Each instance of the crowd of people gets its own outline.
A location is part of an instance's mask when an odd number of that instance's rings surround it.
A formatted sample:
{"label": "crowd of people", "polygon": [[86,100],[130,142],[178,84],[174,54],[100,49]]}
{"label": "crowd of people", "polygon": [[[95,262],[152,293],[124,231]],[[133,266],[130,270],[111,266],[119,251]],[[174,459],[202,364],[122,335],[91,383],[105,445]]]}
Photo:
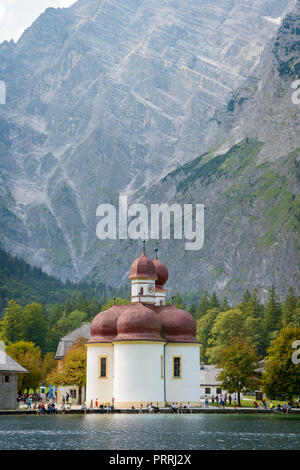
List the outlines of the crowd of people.
{"label": "crowd of people", "polygon": [[[68,413],[71,409],[73,402],[72,397],[68,392],[62,398],[62,404],[59,410],[56,406],[55,398],[40,393],[19,395],[16,397],[19,404],[22,402],[26,405],[27,410],[35,410],[37,414],[55,414],[59,412],[63,414]],[[215,405],[221,409],[232,405],[236,408],[238,404],[237,394],[229,394],[225,393],[218,395],[213,395],[209,398],[205,395],[205,407],[208,408]],[[295,403],[290,401],[281,406],[280,402],[276,405],[264,398],[260,401],[254,400],[253,403],[254,408],[261,409],[270,409],[278,413],[288,413],[292,408],[300,405],[300,396]],[[90,412],[109,413],[114,410],[114,403],[105,402],[101,403],[97,398],[94,400],[92,399],[88,405],[85,401],[80,408],[85,413]],[[190,402],[186,404],[173,402],[170,406],[173,413],[192,413],[192,408]],[[146,405],[141,404],[138,409],[139,413],[160,413],[159,403],[155,405],[151,402]],[[135,406],[132,406],[131,410],[135,410]]]}
{"label": "crowd of people", "polygon": [[[225,393],[226,394],[216,395],[217,396],[212,395],[211,400],[205,395],[205,405],[207,409],[211,405],[217,404],[215,405],[221,409],[226,407],[232,405],[236,408],[238,405],[238,399],[236,393],[232,395]],[[254,400],[253,403],[254,408],[261,409],[271,409],[277,412],[283,412],[288,413],[292,407],[299,407],[300,401],[300,396],[296,403],[291,402],[291,401],[283,405],[279,404],[276,406],[271,402],[273,401],[268,402],[267,398],[264,398],[260,401],[262,402]]]}
{"label": "crowd of people", "polygon": [[175,413],[184,413],[182,412],[192,413],[192,410],[190,402],[189,402],[185,405],[184,406],[181,402],[178,406],[178,403],[174,403],[174,401],[171,406],[172,411]]}
{"label": "crowd of people", "polygon": [[83,403],[81,407],[82,411],[86,414],[87,410],[102,413],[107,413],[111,412],[114,408],[114,404],[112,403],[107,402],[103,403],[100,403],[96,397],[96,400],[91,399],[91,400],[88,407],[85,402]]}
{"label": "crowd of people", "polygon": [[[144,408],[142,403],[139,408],[139,413],[146,413],[144,412],[153,413],[159,413],[160,411],[159,405],[157,402],[156,405],[153,405],[152,401],[151,403],[148,403]],[[134,409],[134,407],[131,408]]]}
{"label": "crowd of people", "polygon": [[[236,393],[233,394],[233,395],[225,393],[226,394],[220,394],[212,395],[211,398],[211,403],[212,405],[216,404],[216,406],[222,409],[223,408],[228,404],[229,406],[233,405],[235,407],[239,406],[238,405],[238,398]],[[205,405],[207,408],[210,404],[209,399],[206,395],[205,398]]]}

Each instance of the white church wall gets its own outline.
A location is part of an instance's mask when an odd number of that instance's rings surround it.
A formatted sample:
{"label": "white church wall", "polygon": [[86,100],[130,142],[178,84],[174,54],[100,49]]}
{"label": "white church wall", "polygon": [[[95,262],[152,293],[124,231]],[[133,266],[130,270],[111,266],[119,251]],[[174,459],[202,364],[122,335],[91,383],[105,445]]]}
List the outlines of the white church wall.
{"label": "white church wall", "polygon": [[166,292],[156,291],[155,296],[155,305],[158,306],[162,305],[166,305]]}
{"label": "white church wall", "polygon": [[141,301],[147,303],[155,303],[155,280],[151,279],[144,280],[138,279],[137,280],[133,280],[131,284],[131,298],[132,302],[137,302]]}
{"label": "white church wall", "polygon": [[[86,401],[89,402],[93,399],[94,403],[97,398],[99,403],[108,402],[112,403],[113,393],[114,369],[114,349],[112,344],[100,343],[98,344],[89,344],[87,347],[87,390]],[[100,357],[107,357],[107,373],[106,377],[100,378],[99,367],[99,361]]]}
{"label": "white church wall", "polygon": [[163,352],[163,343],[149,342],[142,342],[129,341],[127,342],[118,342],[114,343],[114,360],[115,365],[114,372],[114,394],[116,406],[123,407],[140,406],[141,402],[143,405],[153,402],[155,405],[158,401],[161,407],[164,403],[164,380],[161,372],[161,368]]}
{"label": "white church wall", "polygon": [[[200,349],[199,345],[178,343],[168,343],[166,347],[165,369],[166,379],[166,401],[169,403],[175,402],[180,403],[187,403],[188,401],[193,405],[198,405],[200,401]],[[173,363],[174,357],[181,357],[181,375],[178,379],[173,377]]]}

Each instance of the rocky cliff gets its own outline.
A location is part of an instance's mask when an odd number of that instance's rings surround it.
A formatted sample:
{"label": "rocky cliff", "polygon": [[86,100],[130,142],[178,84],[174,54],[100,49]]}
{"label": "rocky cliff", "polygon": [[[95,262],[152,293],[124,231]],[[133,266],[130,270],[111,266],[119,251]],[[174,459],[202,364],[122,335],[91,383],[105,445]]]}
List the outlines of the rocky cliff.
{"label": "rocky cliff", "polygon": [[[0,158],[1,170],[0,203],[1,218],[0,241],[4,248],[62,278],[81,279],[96,266],[97,276],[108,282],[120,282],[125,275],[131,250],[136,254],[136,243],[127,244],[103,242],[96,239],[96,207],[103,202],[116,202],[119,192],[132,193],[142,185],[148,186],[206,151],[212,159],[216,154],[209,149],[218,145],[221,153],[226,153],[238,141],[257,159],[257,164],[268,161],[272,165],[295,150],[294,131],[290,132],[295,117],[285,109],[276,121],[276,127],[283,121],[287,127],[273,150],[269,118],[281,108],[281,93],[285,96],[289,85],[279,88],[285,79],[278,73],[269,93],[279,94],[273,106],[266,94],[267,74],[276,69],[276,52],[279,61],[289,63],[280,70],[285,75],[288,66],[295,73],[294,62],[289,62],[293,50],[287,52],[288,58],[284,59],[286,45],[282,41],[289,40],[293,44],[298,33],[280,29],[272,51],[268,48],[283,16],[294,8],[296,1],[266,0],[216,0],[150,1],[134,0],[80,0],[68,9],[48,9],[23,35],[18,43],[6,42],[0,45],[0,80],[5,81],[7,89],[7,104],[0,106]],[[212,271],[220,272],[219,261],[232,242],[229,238],[225,247],[217,236],[211,253],[200,252],[197,262],[187,275],[183,267],[177,272],[173,281],[177,287],[196,289],[215,287],[222,290],[235,271],[231,269],[214,283]],[[152,194],[170,195],[177,186],[172,172],[157,189],[146,189],[145,201]],[[229,190],[222,179],[210,186],[212,206],[217,195]],[[250,282],[264,278],[264,269],[258,274],[249,275]],[[259,104],[261,120],[251,121]],[[205,275],[196,281],[194,273],[202,270]],[[237,176],[229,185],[234,186],[243,176]],[[220,223],[216,212],[212,227]],[[107,261],[113,257],[116,262],[113,267]],[[207,256],[207,264],[200,260]]]}
{"label": "rocky cliff", "polygon": [[[149,204],[162,202],[175,203],[203,203],[205,207],[205,240],[203,249],[199,252],[185,251],[183,241],[160,241],[161,256],[168,264],[172,281],[171,292],[201,292],[206,289],[235,300],[241,297],[243,290],[258,287],[262,299],[266,298],[268,290],[274,285],[283,296],[290,286],[297,290],[300,284],[300,237],[300,105],[292,99],[296,90],[291,85],[299,75],[300,41],[300,16],[298,7],[284,19],[271,44],[265,47],[256,71],[243,86],[234,92],[226,107],[215,114],[219,127],[217,147],[170,173],[161,180],[136,194],[135,199]],[[128,261],[134,254],[135,245],[130,242],[118,255],[120,259],[129,251]],[[108,264],[108,260],[102,260],[111,280],[118,277],[117,270]],[[149,248],[152,252],[155,246],[151,241]],[[99,266],[93,273],[99,272]]]}

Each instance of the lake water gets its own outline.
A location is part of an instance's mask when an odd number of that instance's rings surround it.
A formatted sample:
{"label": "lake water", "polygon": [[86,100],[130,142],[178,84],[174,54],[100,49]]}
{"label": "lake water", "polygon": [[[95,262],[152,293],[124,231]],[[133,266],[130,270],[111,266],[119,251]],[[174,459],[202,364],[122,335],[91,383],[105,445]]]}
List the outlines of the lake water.
{"label": "lake water", "polygon": [[156,415],[130,415],[126,414],[94,415],[20,416],[0,416],[0,450],[24,449],[35,450],[98,449],[121,450],[129,449],[142,450],[150,449],[157,450],[187,450],[256,449],[300,449],[300,416],[292,415],[287,416],[279,415],[222,415],[214,414],[170,415],[166,414]]}

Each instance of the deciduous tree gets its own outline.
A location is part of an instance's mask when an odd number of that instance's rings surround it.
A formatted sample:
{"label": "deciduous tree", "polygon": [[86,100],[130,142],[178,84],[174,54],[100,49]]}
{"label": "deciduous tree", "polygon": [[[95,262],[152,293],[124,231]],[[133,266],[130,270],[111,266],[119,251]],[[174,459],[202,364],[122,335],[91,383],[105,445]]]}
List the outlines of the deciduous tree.
{"label": "deciduous tree", "polygon": [[293,394],[299,396],[300,390],[300,364],[294,364],[292,360],[292,355],[295,350],[292,347],[293,342],[300,339],[300,328],[290,327],[286,327],[280,331],[276,339],[273,340],[267,352],[265,372],[263,375],[263,388],[268,397],[272,399],[279,397],[292,399]]}
{"label": "deciduous tree", "polygon": [[258,358],[256,353],[252,347],[244,340],[240,337],[236,337],[231,339],[230,345],[223,349],[221,359],[219,363],[220,368],[222,369],[217,378],[221,383],[221,388],[231,393],[237,392],[238,396],[238,403],[241,407],[240,394],[249,390],[253,390],[257,387],[259,379],[259,373],[257,372],[258,366]]}
{"label": "deciduous tree", "polygon": [[23,393],[26,389],[28,393],[30,387],[34,389],[40,386],[40,384],[42,377],[42,363],[41,352],[40,348],[35,346],[32,342],[20,341],[13,344],[8,345],[6,349],[8,355],[10,356],[26,369],[30,373],[26,374],[19,374],[18,379],[18,392]]}

